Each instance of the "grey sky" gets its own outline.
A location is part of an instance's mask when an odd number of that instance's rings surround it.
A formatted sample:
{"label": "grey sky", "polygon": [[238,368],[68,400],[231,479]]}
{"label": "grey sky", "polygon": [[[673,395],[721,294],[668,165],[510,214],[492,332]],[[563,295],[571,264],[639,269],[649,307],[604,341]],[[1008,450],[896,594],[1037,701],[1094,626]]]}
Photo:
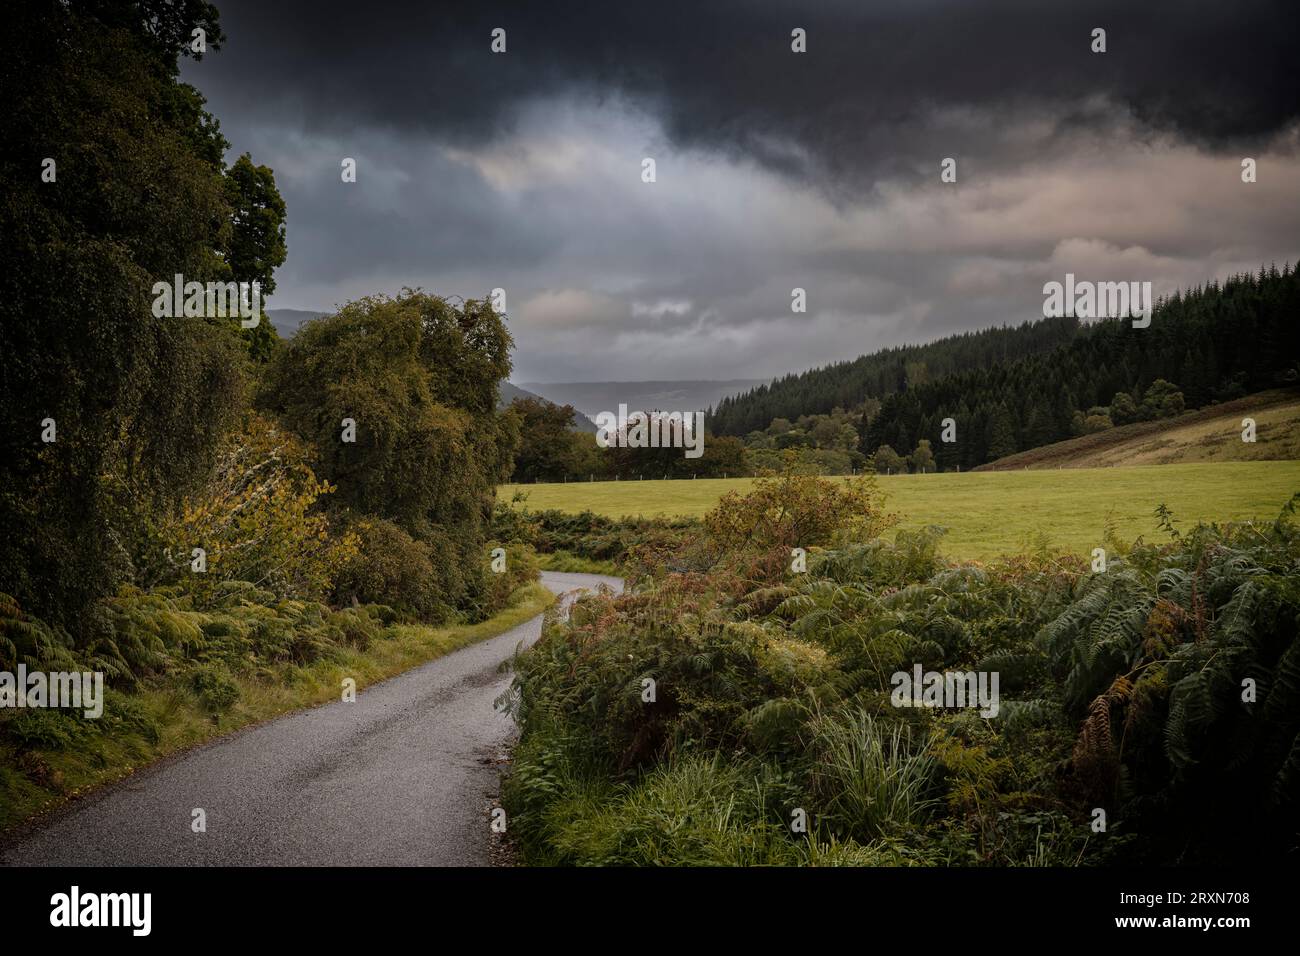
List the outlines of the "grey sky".
{"label": "grey sky", "polygon": [[[1297,256],[1300,162],[1294,15],[1277,3],[1238,3],[1212,12],[1193,3],[1120,3],[819,3],[815,15],[769,3],[675,4],[476,4],[459,13],[420,3],[409,13],[376,5],[219,2],[228,43],[183,74],[203,91],[233,148],[273,168],[288,206],[288,253],[270,307],[326,310],[351,298],[417,285],[444,295],[478,296],[505,287],[518,381],[765,377],[963,330],[1040,317],[1043,282],[1070,271],[1082,278],[1152,280],[1158,292]],[[358,182],[342,184],[338,165],[344,156],[358,159]],[[807,289],[808,314],[790,313],[790,289]],[[808,53],[790,53],[790,29],[808,30]],[[1090,30],[1106,27],[1108,53],[1090,53]],[[507,54],[488,50],[493,26],[507,29]],[[958,183],[940,183],[942,158],[957,158]],[[1258,159],[1258,183],[1241,183],[1240,161]],[[657,183],[641,182],[642,157],[656,159]]]}

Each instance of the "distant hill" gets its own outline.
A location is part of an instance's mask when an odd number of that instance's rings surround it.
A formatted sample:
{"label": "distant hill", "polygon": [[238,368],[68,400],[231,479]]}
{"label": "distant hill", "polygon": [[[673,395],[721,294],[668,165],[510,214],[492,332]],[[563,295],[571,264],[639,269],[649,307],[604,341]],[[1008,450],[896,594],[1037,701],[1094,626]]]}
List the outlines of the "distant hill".
{"label": "distant hill", "polygon": [[516,399],[523,398],[541,398],[534,393],[521,388],[507,381],[504,381],[499,384],[499,407],[505,407]]}
{"label": "distant hill", "polygon": [[[544,401],[552,401],[533,392],[526,390],[507,381],[502,381],[499,386],[499,398],[498,407],[504,408],[517,399],[526,398],[540,399]],[[575,415],[574,430],[594,434],[598,432],[597,426],[588,418],[579,412]]]}
{"label": "distant hill", "polygon": [[294,309],[267,309],[266,314],[281,337],[286,338],[292,337],[296,332],[301,324],[331,313]]}
{"label": "distant hill", "polygon": [[[1013,454],[978,467],[975,471],[992,471],[1098,467],[1228,461],[1300,460],[1300,389],[1277,389],[1214,405],[1172,418],[1126,425]],[[1242,419],[1248,417],[1256,421],[1256,442],[1248,443],[1241,440]]]}
{"label": "distant hill", "polygon": [[[884,444],[907,455],[923,440],[930,441],[940,469],[970,469],[1021,451],[1069,439],[1075,413],[1109,405],[1119,393],[1136,401],[1159,378],[1176,385],[1189,409],[1300,381],[1300,275],[1288,264],[1279,272],[1276,266],[1211,282],[1159,299],[1147,326],[1134,328],[1129,319],[1113,318],[1084,323],[1072,318],[1055,318],[947,338],[926,344],[885,350],[842,363],[787,376],[718,405],[709,421],[715,434],[743,436],[769,426],[774,419],[862,408],[868,398],[881,402],[860,424],[860,450],[869,455]],[[959,442],[939,443],[944,421],[951,419],[958,424]]]}
{"label": "distant hill", "polygon": [[717,405],[724,397],[736,395],[767,383],[768,379],[738,379],[730,380],[638,381],[629,382],[523,383],[526,389],[559,404],[570,404],[591,418],[603,411],[617,412],[620,404],[628,405],[628,411],[704,411]]}

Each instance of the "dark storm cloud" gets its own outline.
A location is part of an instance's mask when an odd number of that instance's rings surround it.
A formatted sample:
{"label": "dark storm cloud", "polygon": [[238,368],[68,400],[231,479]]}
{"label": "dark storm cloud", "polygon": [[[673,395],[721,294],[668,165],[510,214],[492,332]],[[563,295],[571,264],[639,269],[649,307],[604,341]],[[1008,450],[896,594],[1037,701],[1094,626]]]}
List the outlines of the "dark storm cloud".
{"label": "dark storm cloud", "polygon": [[[517,381],[743,378],[782,374],[882,348],[1041,315],[1041,284],[1068,271],[1105,279],[1151,279],[1159,292],[1296,256],[1295,208],[1300,199],[1300,126],[1295,126],[1295,17],[1280,4],[1100,3],[895,1],[888,3],[465,3],[461,7],[217,0],[228,42],[200,63],[185,62],[183,77],[204,92],[234,149],[272,167],[288,208],[288,250],[271,307],[317,309],[411,285],[466,298],[506,288]],[[1237,163],[1246,155],[1260,158],[1260,182],[1244,186]],[[959,183],[939,182],[939,159],[958,158]],[[807,29],[809,53],[790,53],[790,30]],[[490,53],[490,31],[508,30],[508,54]],[[1089,52],[1092,28],[1107,29],[1108,53]],[[342,157],[358,160],[358,182],[340,183]],[[793,287],[807,289],[808,313],[790,312]],[[640,162],[656,157],[658,182],[641,183]]]}
{"label": "dark storm cloud", "polygon": [[[905,145],[933,112],[971,108],[1002,116],[1027,110],[1051,111],[1062,127],[1099,123],[1096,111],[1074,111],[1074,104],[1099,97],[1154,127],[1212,147],[1261,140],[1297,115],[1299,21],[1292,3],[1254,0],[1212,4],[1175,0],[1070,3],[1012,0],[976,3],[911,0],[785,4],[751,2],[679,3],[536,2],[451,5],[229,0],[220,4],[228,41],[219,65],[223,97],[237,109],[267,115],[294,112],[307,131],[332,132],[363,126],[425,131],[442,141],[476,145],[512,128],[521,106],[533,99],[580,93],[621,94],[658,116],[675,144],[737,153],[788,173],[853,179],[906,176],[918,162]],[[508,30],[508,55],[489,53],[489,33],[498,25]],[[790,53],[790,30],[797,25],[808,31],[808,54]],[[1089,36],[1094,26],[1107,29],[1108,53],[1092,54]]]}

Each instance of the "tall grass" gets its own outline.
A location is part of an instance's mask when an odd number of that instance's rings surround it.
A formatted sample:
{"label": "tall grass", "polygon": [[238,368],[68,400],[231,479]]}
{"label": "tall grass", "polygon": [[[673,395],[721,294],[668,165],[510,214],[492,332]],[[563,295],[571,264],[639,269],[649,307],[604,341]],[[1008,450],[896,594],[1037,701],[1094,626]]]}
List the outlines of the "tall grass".
{"label": "tall grass", "polygon": [[942,802],[933,795],[935,774],[938,764],[928,737],[914,741],[912,731],[900,723],[888,728],[864,711],[856,710],[834,716],[819,716],[812,724],[813,746],[819,755],[813,773],[814,785],[836,826],[860,841],[882,837],[907,826],[919,824]]}

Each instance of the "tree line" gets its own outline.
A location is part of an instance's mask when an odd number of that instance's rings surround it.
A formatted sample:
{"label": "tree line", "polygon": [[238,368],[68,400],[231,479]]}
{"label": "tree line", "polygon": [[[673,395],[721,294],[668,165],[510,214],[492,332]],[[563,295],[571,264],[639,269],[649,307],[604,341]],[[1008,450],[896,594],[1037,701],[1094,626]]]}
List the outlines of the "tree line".
{"label": "tree line", "polygon": [[768,428],[775,418],[794,420],[804,415],[829,414],[837,407],[856,408],[869,398],[883,399],[887,395],[972,367],[984,367],[1051,350],[1072,340],[1079,330],[1079,321],[1071,316],[953,335],[931,343],[887,349],[844,362],[783,377],[738,396],[724,398],[709,414],[710,427],[719,434],[740,436]]}
{"label": "tree line", "polygon": [[514,459],[511,481],[525,483],[600,480],[620,480],[734,477],[750,474],[745,445],[739,438],[705,433],[701,457],[688,458],[681,447],[640,448],[621,446],[600,447],[596,434],[575,430],[574,425],[578,413],[570,404],[561,406],[536,396],[512,400],[506,411],[518,422],[520,443]]}
{"label": "tree line", "polygon": [[[523,443],[512,478],[526,482],[648,477],[736,476],[786,468],[792,456],[817,474],[852,474],[872,458],[879,473],[969,469],[1021,451],[1121,425],[1162,418],[1300,380],[1300,330],[1292,319],[1300,307],[1300,280],[1290,263],[1179,292],[1155,304],[1149,327],[1135,328],[1127,317],[1084,325],[1068,317],[956,336],[927,345],[888,350],[784,379],[723,402],[705,418],[710,432],[702,460],[684,459],[676,449],[600,449],[593,435],[573,432],[574,409],[532,399],[512,406],[522,418]],[[738,438],[728,430],[761,421]]]}

